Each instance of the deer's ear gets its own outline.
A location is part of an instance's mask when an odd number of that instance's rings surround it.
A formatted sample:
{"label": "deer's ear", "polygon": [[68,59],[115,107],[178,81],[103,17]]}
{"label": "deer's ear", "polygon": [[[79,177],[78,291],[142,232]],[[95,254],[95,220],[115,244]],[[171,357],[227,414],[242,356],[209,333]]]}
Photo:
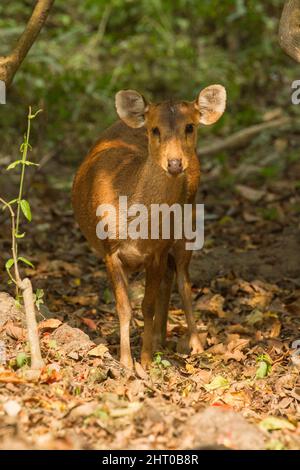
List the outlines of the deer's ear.
{"label": "deer's ear", "polygon": [[206,125],[209,125],[214,123],[221,117],[225,110],[226,106],[226,92],[225,88],[221,85],[211,85],[200,92],[195,102],[195,106],[199,114],[199,123]]}
{"label": "deer's ear", "polygon": [[145,115],[148,109],[148,105],[145,99],[142,95],[137,92],[133,90],[122,90],[116,93],[115,100],[116,110],[120,119],[124,121],[129,127],[135,128],[139,128],[144,125],[146,120]]}

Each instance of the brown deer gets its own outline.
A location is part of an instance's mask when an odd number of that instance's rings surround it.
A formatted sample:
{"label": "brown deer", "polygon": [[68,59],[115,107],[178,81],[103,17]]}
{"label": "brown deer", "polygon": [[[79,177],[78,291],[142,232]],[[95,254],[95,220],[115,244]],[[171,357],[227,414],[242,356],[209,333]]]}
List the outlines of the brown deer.
{"label": "brown deer", "polygon": [[127,196],[129,204],[141,203],[148,208],[153,204],[194,204],[200,176],[200,167],[196,152],[197,130],[199,124],[209,125],[215,123],[224,113],[226,102],[226,91],[222,85],[212,85],[201,91],[194,102],[163,102],[158,104],[148,103],[142,95],[132,90],[119,91],[116,95],[116,109],[120,119],[103,133],[100,139],[91,150],[79,168],[74,181],[72,198],[75,215],[81,230],[91,246],[104,258],[113,287],[120,324],[120,361],[125,367],[132,368],[133,364],[130,346],[130,331],[131,309],[127,291],[128,274],[145,269],[146,274],[145,291],[142,307],[144,319],[144,332],[141,362],[144,368],[152,362],[152,349],[165,344],[168,309],[174,274],[176,273],[178,287],[187,321],[189,337],[189,345],[193,354],[201,353],[203,349],[192,312],[191,288],[188,271],[192,251],[186,250],[185,239],[175,240],[172,236],[168,239],[120,239],[122,238],[99,240],[96,230],[98,220],[97,209],[100,204],[109,204],[118,209],[120,196]]}

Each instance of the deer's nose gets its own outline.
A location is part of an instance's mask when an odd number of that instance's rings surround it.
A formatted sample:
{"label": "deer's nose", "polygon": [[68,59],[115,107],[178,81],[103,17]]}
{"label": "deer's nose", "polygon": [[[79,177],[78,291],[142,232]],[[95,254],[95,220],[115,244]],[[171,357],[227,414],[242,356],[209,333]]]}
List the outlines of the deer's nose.
{"label": "deer's nose", "polygon": [[168,168],[167,166],[168,172],[172,175],[177,175],[181,173],[182,173],[183,170],[182,159],[169,159],[168,162]]}

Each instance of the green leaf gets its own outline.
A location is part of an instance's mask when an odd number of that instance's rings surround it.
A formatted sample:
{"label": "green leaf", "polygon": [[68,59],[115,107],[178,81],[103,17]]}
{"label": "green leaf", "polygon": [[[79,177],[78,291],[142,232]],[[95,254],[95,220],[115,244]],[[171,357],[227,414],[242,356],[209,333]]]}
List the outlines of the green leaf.
{"label": "green leaf", "polygon": [[39,166],[39,164],[33,162],[27,161],[26,160],[25,165],[30,166]]}
{"label": "green leaf", "polygon": [[261,361],[259,364],[259,366],[256,372],[256,378],[261,379],[265,378],[268,374],[269,368],[270,366],[265,361]]}
{"label": "green leaf", "polygon": [[258,368],[256,372],[256,378],[260,379],[264,378],[271,372],[272,360],[268,354],[261,354],[256,359],[258,363]]}
{"label": "green leaf", "polygon": [[22,164],[22,160],[18,160],[14,162],[9,165],[8,166],[6,169],[6,170],[10,170],[15,168],[17,165]]}
{"label": "green leaf", "polygon": [[267,442],[266,446],[266,450],[284,450],[286,449],[285,446],[281,441],[276,439],[273,439],[268,442]]}
{"label": "green leaf", "polygon": [[261,421],[259,424],[259,427],[264,430],[269,431],[276,430],[280,430],[284,429],[293,430],[295,429],[295,425],[294,425],[287,420],[287,419],[275,417],[273,416],[269,416]]}
{"label": "green leaf", "polygon": [[260,323],[263,321],[263,312],[256,308],[251,313],[247,315],[246,320],[247,324],[254,326],[255,324]]}
{"label": "green leaf", "polygon": [[17,368],[21,368],[28,363],[28,358],[25,352],[21,352],[17,354],[16,358],[16,362]]}
{"label": "green leaf", "polygon": [[49,339],[48,346],[48,347],[52,349],[56,349],[57,348],[57,344],[56,340],[52,340],[54,339],[50,340]]}
{"label": "green leaf", "polygon": [[112,302],[112,295],[110,289],[106,288],[105,287],[103,294],[103,299],[106,305],[107,304],[108,304]]}
{"label": "green leaf", "polygon": [[44,303],[43,299],[44,295],[44,290],[42,289],[37,289],[34,295],[34,302],[38,310],[40,310],[40,305]]}
{"label": "green leaf", "polygon": [[14,260],[15,259],[11,258],[6,262],[5,267],[7,271],[11,269],[10,268],[14,265]]}
{"label": "green leaf", "polygon": [[162,357],[161,359],[162,354],[161,352],[157,352],[156,354],[155,352],[155,358],[154,362],[157,366],[158,365],[162,362]]}
{"label": "green leaf", "polygon": [[229,386],[230,385],[228,380],[220,375],[217,376],[208,384],[204,386],[207,391],[212,391],[216,390],[220,388],[228,388]]}
{"label": "green leaf", "polygon": [[16,307],[20,309],[22,306],[22,298],[23,300],[22,294],[17,294],[15,299],[15,303]]}
{"label": "green leaf", "polygon": [[39,110],[35,112],[37,113],[31,114],[30,112],[29,119],[31,119],[31,120],[36,118],[36,117],[39,113],[43,112],[43,109],[39,109]]}
{"label": "green leaf", "polygon": [[19,261],[20,261],[29,266],[33,268],[34,268],[34,266],[30,261],[23,257],[19,257],[18,260]]}
{"label": "green leaf", "polygon": [[270,365],[272,365],[272,360],[270,356],[268,354],[264,353],[262,354],[257,356],[256,360],[257,362],[264,361],[268,363]]}
{"label": "green leaf", "polygon": [[15,233],[15,238],[22,239],[20,238],[24,238],[25,234],[25,232],[21,234]]}
{"label": "green leaf", "polygon": [[20,203],[21,209],[24,215],[29,222],[32,220],[32,217],[30,205],[28,201],[24,199],[20,201]]}
{"label": "green leaf", "polygon": [[162,366],[165,368],[167,368],[171,366],[171,363],[167,360],[163,359],[161,362]]}
{"label": "green leaf", "polygon": [[[21,145],[20,148],[20,152],[23,153],[27,149],[32,150],[32,147],[26,140],[26,134],[24,138],[25,140]],[[26,163],[24,162],[22,161],[22,163]]]}
{"label": "green leaf", "polygon": [[39,289],[39,287],[36,291],[35,295],[37,300],[39,300],[43,298],[44,296],[44,291],[43,289]]}

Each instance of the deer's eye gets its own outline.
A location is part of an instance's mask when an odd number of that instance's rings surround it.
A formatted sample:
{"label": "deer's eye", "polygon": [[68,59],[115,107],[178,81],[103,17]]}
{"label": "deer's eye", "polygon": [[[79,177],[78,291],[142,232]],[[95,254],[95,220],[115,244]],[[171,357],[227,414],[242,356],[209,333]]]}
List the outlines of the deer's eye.
{"label": "deer's eye", "polygon": [[192,124],[187,124],[185,128],[186,135],[187,134],[192,134],[194,130],[194,125]]}
{"label": "deer's eye", "polygon": [[160,136],[160,132],[158,127],[154,127],[153,129],[152,127],[152,133],[153,135],[158,137]]}

